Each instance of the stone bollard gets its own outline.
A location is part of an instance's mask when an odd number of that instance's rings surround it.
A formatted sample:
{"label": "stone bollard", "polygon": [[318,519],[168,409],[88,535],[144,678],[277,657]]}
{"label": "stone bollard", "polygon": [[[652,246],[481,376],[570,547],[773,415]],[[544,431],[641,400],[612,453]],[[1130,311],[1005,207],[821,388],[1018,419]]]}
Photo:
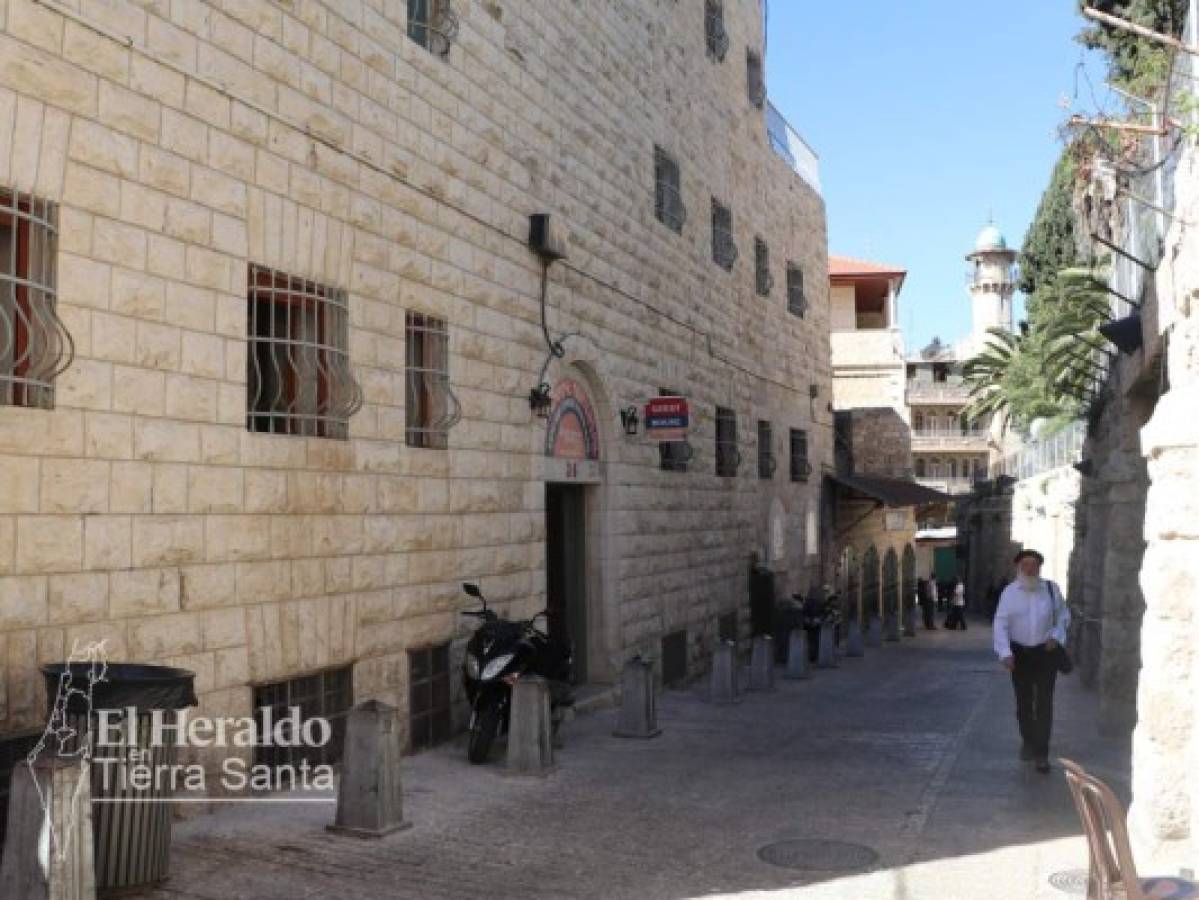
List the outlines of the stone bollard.
{"label": "stone bollard", "polygon": [[852,658],[860,658],[864,656],[864,646],[863,637],[858,620],[850,620],[848,627],[846,652],[846,656]]}
{"label": "stone bollard", "polygon": [[834,627],[828,623],[820,626],[819,635],[817,668],[834,668],[837,664],[834,637]]}
{"label": "stone bollard", "polygon": [[354,707],[347,715],[342,762],[342,772],[338,791],[335,823],[326,827],[334,833],[363,838],[378,838],[409,827],[411,823],[403,821],[400,767],[403,750],[396,708],[377,700],[368,700]]}
{"label": "stone bollard", "polygon": [[657,737],[661,732],[656,723],[656,701],[653,662],[638,655],[626,663],[622,676],[621,707],[617,729],[613,733],[615,737],[646,739]]}
{"label": "stone bollard", "polygon": [[886,616],[883,628],[884,636],[884,640],[888,642],[898,642],[900,639],[900,633],[898,613],[893,613]]}
{"label": "stone bollard", "polygon": [[784,677],[790,680],[806,679],[810,677],[810,666],[806,631],[802,628],[794,628],[789,634],[788,657]]}
{"label": "stone bollard", "polygon": [[[92,900],[96,897],[92,808],[89,771],[85,770],[79,758],[55,758],[47,756],[37,760],[31,769],[23,760],[12,771],[4,858],[0,864],[0,897],[27,900]],[[48,869],[43,867],[43,858],[49,861]]]}
{"label": "stone bollard", "polygon": [[909,607],[904,611],[903,626],[903,637],[916,638],[916,612],[913,607]]}
{"label": "stone bollard", "polygon": [[508,771],[513,774],[541,776],[549,774],[555,768],[552,741],[552,728],[549,683],[537,676],[525,675],[518,680],[513,687],[508,739],[507,762]]}
{"label": "stone bollard", "polygon": [[750,673],[749,690],[758,691],[774,691],[774,642],[770,636],[759,635],[754,637],[752,647]]}
{"label": "stone bollard", "polygon": [[876,616],[871,616],[867,623],[867,629],[865,638],[866,646],[873,647],[881,647],[882,643],[882,624],[880,619]]}
{"label": "stone bollard", "polygon": [[710,694],[710,701],[717,704],[736,703],[740,701],[739,693],[737,665],[734,642],[729,641],[718,643],[713,655]]}

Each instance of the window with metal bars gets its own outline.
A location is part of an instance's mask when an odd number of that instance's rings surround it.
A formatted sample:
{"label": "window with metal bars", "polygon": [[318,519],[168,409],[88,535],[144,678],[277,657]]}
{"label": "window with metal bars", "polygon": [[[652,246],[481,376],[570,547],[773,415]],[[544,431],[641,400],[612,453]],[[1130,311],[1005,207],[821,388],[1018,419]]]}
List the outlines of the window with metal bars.
{"label": "window with metal bars", "polygon": [[682,200],[679,164],[659,146],[654,147],[655,172],[655,217],[676,232],[681,233],[686,217],[686,211]]}
{"label": "window with metal bars", "polygon": [[38,743],[42,735],[40,732],[0,739],[0,858],[2,858],[6,831],[8,805],[12,776],[18,765],[22,764]]}
{"label": "window with metal bars", "polygon": [[716,433],[715,456],[715,466],[716,474],[721,477],[735,477],[740,463],[740,456],[737,446],[737,435],[736,414],[733,410],[717,406],[715,422]]}
{"label": "window with metal bars", "polygon": [[772,423],[765,420],[758,420],[758,444],[757,448],[758,466],[758,474],[761,479],[772,479],[777,466],[773,451],[773,442]]}
{"label": "window with metal bars", "polygon": [[408,651],[409,671],[409,723],[410,749],[414,751],[430,747],[448,740],[452,731],[450,675],[450,642]]}
{"label": "window with metal bars", "polygon": [[790,429],[790,473],[792,482],[807,482],[812,469],[808,459],[808,444],[806,431],[799,429]]}
{"label": "window with metal bars", "polygon": [[686,681],[687,675],[687,667],[688,641],[686,628],[662,636],[661,642],[662,674],[663,685],[668,687],[678,685]]}
{"label": "window with metal bars", "polygon": [[705,42],[708,55],[718,61],[723,61],[729,48],[730,41],[725,27],[722,0],[705,0]]}
{"label": "window with metal bars", "polygon": [[724,269],[731,270],[738,257],[738,251],[734,241],[733,228],[733,217],[731,209],[723,205],[713,197],[711,204],[712,255],[714,261]]}
{"label": "window with metal bars", "polygon": [[739,636],[738,621],[738,614],[735,609],[719,616],[717,621],[718,639],[722,642],[737,642]]}
{"label": "window with metal bars", "polygon": [[275,724],[289,716],[292,707],[298,707],[300,723],[313,719],[325,720],[330,725],[331,738],[324,746],[312,747],[300,741],[287,741],[300,746],[258,745],[254,751],[254,763],[273,767],[296,766],[305,761],[312,765],[326,765],[340,761],[345,736],[345,718],[353,704],[352,666],[344,666],[282,681],[261,684],[253,686],[253,704],[260,733],[268,718]]}
{"label": "window with metal bars", "polygon": [[770,270],[769,261],[769,247],[761,237],[755,237],[755,283],[757,295],[768,296],[773,288],[773,277]]}
{"label": "window with metal bars", "polygon": [[746,59],[747,63],[747,94],[752,104],[757,108],[763,109],[766,97],[766,89],[761,55],[752,49],[747,49]]}
{"label": "window with metal bars", "polygon": [[803,271],[797,264],[789,262],[787,266],[787,293],[788,311],[801,318],[805,315],[807,307],[804,285]]}
{"label": "window with metal bars", "polygon": [[450,386],[448,370],[448,329],[445,321],[425,314],[408,312],[406,316],[406,444],[413,447],[443,449],[447,447],[448,431],[461,419],[461,407]]}
{"label": "window with metal bars", "polygon": [[[658,443],[660,462],[660,468],[665,471],[686,472],[688,468],[688,463],[694,454],[688,441],[662,441]],[[678,396],[676,391],[663,388],[659,390],[659,396]]]}
{"label": "window with metal bars", "polygon": [[254,432],[347,439],[349,418],[362,406],[362,394],[350,368],[348,346],[348,308],[346,291],[251,263],[248,280],[247,429]]}
{"label": "window with metal bars", "polygon": [[407,34],[413,41],[436,55],[444,57],[448,55],[450,48],[458,33],[458,20],[449,0],[407,0]]}
{"label": "window with metal bars", "polygon": [[31,195],[0,188],[0,405],[54,408],[54,381],[70,364],[74,351],[73,340],[58,316],[56,282],[58,205]]}

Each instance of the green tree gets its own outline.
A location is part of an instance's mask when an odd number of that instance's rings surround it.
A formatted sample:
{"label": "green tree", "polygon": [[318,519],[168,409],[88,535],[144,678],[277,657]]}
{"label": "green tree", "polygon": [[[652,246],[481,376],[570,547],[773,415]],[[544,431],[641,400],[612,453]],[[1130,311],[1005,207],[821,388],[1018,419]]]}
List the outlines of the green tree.
{"label": "green tree", "polygon": [[1072,148],[1067,146],[1060,155],[1025,237],[1019,258],[1020,272],[1019,290],[1029,297],[1030,323],[1036,310],[1038,291],[1049,284],[1058,272],[1075,264],[1078,256],[1073,205],[1074,185],[1076,170]]}
{"label": "green tree", "polygon": [[[1142,96],[1153,95],[1163,84],[1168,66],[1168,48],[1125,30],[1096,22],[1084,29],[1077,38],[1086,47],[1103,51],[1108,58],[1109,78],[1115,84]],[[1089,5],[1096,9],[1166,34],[1178,36],[1184,26],[1190,0],[1084,0],[1079,7]]]}

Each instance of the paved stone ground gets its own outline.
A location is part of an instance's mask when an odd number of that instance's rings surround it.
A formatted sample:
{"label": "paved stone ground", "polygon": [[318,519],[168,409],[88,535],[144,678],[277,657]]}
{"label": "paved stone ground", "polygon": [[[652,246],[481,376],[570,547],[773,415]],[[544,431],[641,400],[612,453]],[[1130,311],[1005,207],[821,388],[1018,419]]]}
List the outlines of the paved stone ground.
{"label": "paved stone ground", "polygon": [[[978,623],[965,634],[940,631],[877,650],[803,682],[781,682],[773,694],[751,694],[733,708],[708,705],[703,686],[665,694],[660,705],[661,737],[648,743],[610,738],[616,714],[607,709],[570,722],[557,773],[543,780],[505,777],[500,760],[488,767],[470,767],[459,744],[405,760],[406,803],[414,828],[374,843],[334,837],[322,828],[334,811],[328,805],[234,806],[175,826],[172,880],[143,898],[205,900],[296,898],[605,898],[951,898],[955,900],[1069,897],[1047,882],[1052,873],[1086,867],[1085,849],[1060,768],[1043,777],[1018,760],[1011,688],[989,652],[989,629]],[[1127,744],[1096,737],[1094,701],[1072,677],[1059,682],[1056,752],[1081,761],[1127,795]],[[759,847],[787,839],[825,839],[865,845],[879,854],[874,870],[862,874],[780,868],[759,860]]]}

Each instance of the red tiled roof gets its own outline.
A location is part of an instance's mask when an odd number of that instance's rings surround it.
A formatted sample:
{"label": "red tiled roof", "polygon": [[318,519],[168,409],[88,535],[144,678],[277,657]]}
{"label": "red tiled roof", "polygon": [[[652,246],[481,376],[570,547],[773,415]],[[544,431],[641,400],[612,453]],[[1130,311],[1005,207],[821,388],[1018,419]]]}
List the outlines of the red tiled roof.
{"label": "red tiled roof", "polygon": [[881,263],[874,262],[843,256],[829,255],[829,271],[830,277],[876,276],[897,276],[901,278],[906,276],[906,269]]}

